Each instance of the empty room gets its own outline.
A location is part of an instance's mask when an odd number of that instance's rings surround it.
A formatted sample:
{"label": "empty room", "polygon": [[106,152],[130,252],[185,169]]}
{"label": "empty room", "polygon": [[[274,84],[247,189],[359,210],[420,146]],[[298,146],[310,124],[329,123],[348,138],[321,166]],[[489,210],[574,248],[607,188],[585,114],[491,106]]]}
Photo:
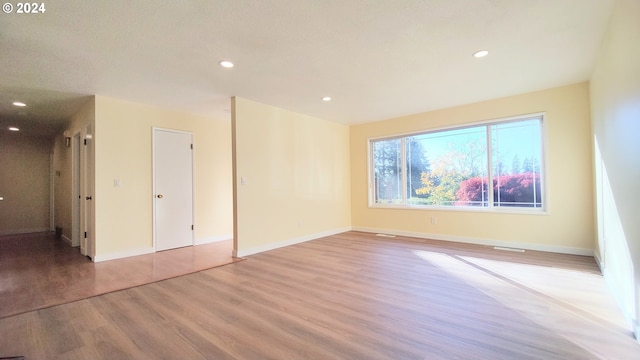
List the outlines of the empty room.
{"label": "empty room", "polygon": [[640,359],[640,186],[640,0],[520,0],[280,1],[194,0],[177,2],[60,0],[30,3],[4,2],[0,21],[0,359]]}

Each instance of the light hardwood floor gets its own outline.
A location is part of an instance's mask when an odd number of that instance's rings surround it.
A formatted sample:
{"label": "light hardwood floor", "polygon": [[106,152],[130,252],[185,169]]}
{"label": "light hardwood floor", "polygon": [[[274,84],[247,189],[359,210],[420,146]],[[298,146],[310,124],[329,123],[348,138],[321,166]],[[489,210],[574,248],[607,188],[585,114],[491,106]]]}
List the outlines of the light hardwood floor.
{"label": "light hardwood floor", "polygon": [[232,240],[182,248],[134,257],[98,263],[93,263],[86,257],[81,255],[78,248],[73,248],[50,233],[0,236],[0,318],[81,299],[113,291],[144,284],[226,264],[241,260],[232,258]]}
{"label": "light hardwood floor", "polygon": [[29,359],[442,359],[640,359],[640,349],[621,317],[592,258],[533,252],[520,253],[497,251],[487,247],[405,238],[384,238],[365,233],[349,232],[250,256],[246,261],[62,305],[0,319],[0,356],[24,355]]}

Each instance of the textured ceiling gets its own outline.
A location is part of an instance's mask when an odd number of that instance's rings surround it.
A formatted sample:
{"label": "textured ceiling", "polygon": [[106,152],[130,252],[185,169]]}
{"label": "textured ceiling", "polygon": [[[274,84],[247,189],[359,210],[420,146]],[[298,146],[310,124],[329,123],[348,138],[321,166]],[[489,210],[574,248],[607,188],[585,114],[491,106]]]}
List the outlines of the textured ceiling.
{"label": "textured ceiling", "polygon": [[[187,1],[127,0],[96,1],[76,0],[47,0],[45,14],[0,14],[0,132],[11,122],[36,122],[41,129],[52,128],[74,111],[86,95],[97,94],[221,118],[229,118],[230,96],[239,96],[332,121],[355,124],[564,85],[589,79],[614,0],[397,0],[391,1],[335,0],[217,0]],[[490,55],[478,60],[470,55],[478,49],[489,49]],[[222,69],[217,62],[226,58],[237,64],[233,69]],[[17,99],[30,105],[20,110],[10,105]],[[334,99],[326,104],[319,99],[326,94]]]}

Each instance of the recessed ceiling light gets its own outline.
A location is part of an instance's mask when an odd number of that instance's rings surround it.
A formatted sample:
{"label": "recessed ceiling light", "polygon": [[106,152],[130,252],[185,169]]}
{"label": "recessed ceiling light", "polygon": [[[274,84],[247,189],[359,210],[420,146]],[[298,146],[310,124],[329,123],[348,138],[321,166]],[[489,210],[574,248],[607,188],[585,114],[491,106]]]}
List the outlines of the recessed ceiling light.
{"label": "recessed ceiling light", "polygon": [[486,50],[481,50],[474,53],[473,56],[477,58],[481,58],[487,56],[489,52]]}
{"label": "recessed ceiling light", "polygon": [[225,68],[230,68],[234,67],[234,64],[230,61],[224,60],[219,62],[220,65]]}
{"label": "recessed ceiling light", "polygon": [[15,127],[10,127],[8,128],[11,132],[12,131],[16,132],[20,130],[19,128]]}
{"label": "recessed ceiling light", "polygon": [[25,107],[26,105],[26,104],[21,102],[15,101],[17,102],[13,102],[13,105],[19,107]]}
{"label": "recessed ceiling light", "polygon": [[321,98],[322,101],[327,102],[331,101],[331,97],[327,96],[325,96]]}

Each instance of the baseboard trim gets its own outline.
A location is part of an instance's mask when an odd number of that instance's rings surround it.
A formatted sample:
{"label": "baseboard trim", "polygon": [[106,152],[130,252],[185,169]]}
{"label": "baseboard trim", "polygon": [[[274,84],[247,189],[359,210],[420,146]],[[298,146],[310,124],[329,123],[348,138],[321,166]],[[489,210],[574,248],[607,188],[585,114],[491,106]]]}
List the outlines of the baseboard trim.
{"label": "baseboard trim", "polygon": [[594,251],[594,253],[593,255],[597,265],[602,273],[604,274],[604,264],[598,252]]}
{"label": "baseboard trim", "polygon": [[220,236],[217,236],[200,238],[195,240],[194,245],[199,245],[217,242],[229,240],[233,240],[233,235],[224,235]]}
{"label": "baseboard trim", "polygon": [[615,287],[614,280],[608,268],[599,260],[599,256],[596,256],[596,261],[601,267],[601,271],[609,290],[613,297],[619,310],[624,318],[627,322],[629,329],[632,333],[636,341],[640,344],[640,322],[632,312],[626,311],[625,303],[625,299],[622,293]]}
{"label": "baseboard trim", "polygon": [[63,234],[61,237],[61,239],[65,242],[70,246],[73,247],[72,239],[70,239],[70,238]]}
{"label": "baseboard trim", "polygon": [[385,229],[362,227],[353,227],[351,230],[372,233],[379,233],[420,238],[426,239],[474,244],[481,245],[513,248],[566,254],[588,256],[594,256],[594,249],[589,249],[569,247],[526,243],[515,242],[468,237],[426,233],[404,231],[389,229]]}
{"label": "baseboard trim", "polygon": [[324,237],[346,232],[351,230],[351,227],[343,227],[345,228],[340,228],[321,232],[298,237],[282,241],[267,244],[247,249],[239,250],[240,251],[233,250],[233,257],[243,257],[279,248],[288,246],[313,240]]}
{"label": "baseboard trim", "polygon": [[93,259],[95,263],[106,261],[119,259],[136,256],[150,254],[155,252],[155,250],[152,246],[147,248],[142,248],[124,251],[104,254],[96,254]]}
{"label": "baseboard trim", "polygon": [[50,232],[50,231],[49,227],[44,227],[40,228],[23,229],[11,230],[6,230],[0,231],[0,236],[9,235],[16,235],[34,233]]}

